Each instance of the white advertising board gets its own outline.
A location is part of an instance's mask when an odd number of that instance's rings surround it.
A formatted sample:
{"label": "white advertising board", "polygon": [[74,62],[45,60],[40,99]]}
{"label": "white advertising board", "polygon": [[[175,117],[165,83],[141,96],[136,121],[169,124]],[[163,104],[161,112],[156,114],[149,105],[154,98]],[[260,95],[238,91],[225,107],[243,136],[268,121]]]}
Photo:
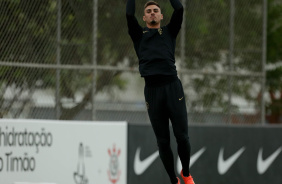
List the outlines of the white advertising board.
{"label": "white advertising board", "polygon": [[3,184],[95,184],[127,184],[127,122],[107,122],[65,121],[43,120],[14,120],[0,119],[0,183]]}

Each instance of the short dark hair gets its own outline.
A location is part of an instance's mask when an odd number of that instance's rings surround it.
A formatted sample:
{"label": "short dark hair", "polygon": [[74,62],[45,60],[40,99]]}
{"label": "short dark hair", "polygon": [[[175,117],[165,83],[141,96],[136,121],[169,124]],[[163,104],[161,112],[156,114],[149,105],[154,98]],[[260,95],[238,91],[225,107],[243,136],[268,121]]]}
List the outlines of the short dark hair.
{"label": "short dark hair", "polygon": [[155,5],[160,8],[160,6],[157,2],[153,1],[148,1],[144,6],[144,10],[147,6],[154,5]]}

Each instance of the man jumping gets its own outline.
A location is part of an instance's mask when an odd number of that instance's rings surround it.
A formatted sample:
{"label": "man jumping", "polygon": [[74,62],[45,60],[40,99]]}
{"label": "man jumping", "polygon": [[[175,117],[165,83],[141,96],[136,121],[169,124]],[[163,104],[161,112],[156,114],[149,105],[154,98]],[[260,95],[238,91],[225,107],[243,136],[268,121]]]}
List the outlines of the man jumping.
{"label": "man jumping", "polygon": [[128,0],[126,7],[126,15],[129,34],[134,44],[134,47],[139,60],[139,71],[141,75],[145,80],[145,86],[144,93],[149,116],[157,141],[160,157],[172,184],[180,184],[180,179],[176,176],[174,166],[174,159],[170,144],[169,121],[170,119],[177,144],[177,149],[182,165],[181,176],[185,184],[195,184],[189,170],[190,154],[191,149],[188,134],[188,120],[184,92],[181,82],[178,77],[175,62],[175,52],[176,38],[180,30],[183,18],[183,7],[179,0],[169,0],[174,10],[169,24],[161,27],[161,21],[163,18],[159,4],[153,1],[147,2],[144,7],[144,13],[143,20],[146,24],[146,27],[142,28],[135,17],[135,0]]}

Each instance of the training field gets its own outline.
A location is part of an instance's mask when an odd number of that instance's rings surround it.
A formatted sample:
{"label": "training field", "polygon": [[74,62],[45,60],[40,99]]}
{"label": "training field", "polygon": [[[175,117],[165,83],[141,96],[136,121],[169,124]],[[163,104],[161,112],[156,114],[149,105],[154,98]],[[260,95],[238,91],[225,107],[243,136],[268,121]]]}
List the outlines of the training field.
{"label": "training field", "polygon": [[[144,30],[140,29],[134,44],[130,35],[127,20],[134,20],[132,11],[126,16],[127,0],[0,0],[0,184],[170,184],[168,176],[161,161],[156,140],[148,114],[148,109],[152,108],[150,100],[144,98],[146,82],[140,73],[140,66],[155,66],[156,70],[148,71],[148,75],[157,75],[156,79],[176,72],[182,86],[180,96],[175,99],[169,96],[170,100],[182,101],[187,106],[189,139],[191,144],[190,165],[190,172],[197,184],[282,184],[282,92],[282,49],[282,0],[179,0],[183,7],[183,17],[177,19],[180,26],[171,26],[176,29],[181,27],[177,35],[170,26],[176,22],[174,18],[182,15],[182,6],[175,9],[171,0],[156,0],[160,5],[158,30],[150,29],[145,19],[144,4],[149,0],[135,0],[135,8],[134,15],[138,23]],[[182,167],[177,151],[177,144],[171,127],[170,132],[171,138],[170,143],[174,157],[174,168],[178,177]],[[156,46],[147,43],[144,48],[138,45],[141,38],[151,40]],[[163,112],[162,116],[169,117],[169,113]],[[143,49],[144,54],[138,53]]]}

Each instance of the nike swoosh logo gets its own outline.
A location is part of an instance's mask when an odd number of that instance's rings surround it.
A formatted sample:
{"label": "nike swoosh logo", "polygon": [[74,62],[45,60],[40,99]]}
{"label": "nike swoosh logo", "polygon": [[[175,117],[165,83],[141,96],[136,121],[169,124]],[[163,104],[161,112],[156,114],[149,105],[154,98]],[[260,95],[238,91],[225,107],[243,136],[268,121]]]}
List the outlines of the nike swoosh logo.
{"label": "nike swoosh logo", "polygon": [[[206,148],[204,147],[202,148],[191,156],[190,159],[190,163],[189,168],[191,168],[194,163],[198,160],[201,155],[205,152]],[[182,168],[182,166],[179,156],[178,158],[177,165],[177,169],[178,173],[180,173]]]}
{"label": "nike swoosh logo", "polygon": [[143,160],[141,162],[140,157],[140,153],[141,149],[139,146],[136,151],[135,157],[134,160],[134,171],[136,175],[140,175],[144,173],[144,172],[154,161],[159,155],[159,152],[157,151],[152,154]]}
{"label": "nike swoosh logo", "polygon": [[257,170],[259,174],[262,174],[266,172],[266,171],[278,156],[282,150],[282,147],[279,148],[267,158],[264,161],[262,157],[263,152],[263,148],[260,148],[258,155],[257,162]]}
{"label": "nike swoosh logo", "polygon": [[179,102],[180,101],[184,98],[182,97],[183,98],[179,98]]}
{"label": "nike swoosh logo", "polygon": [[245,149],[245,147],[243,147],[240,149],[234,154],[227,159],[225,161],[223,158],[224,152],[224,148],[221,148],[219,153],[218,162],[218,170],[219,174],[223,175],[224,174],[226,173],[235,162],[240,156],[244,151]]}

